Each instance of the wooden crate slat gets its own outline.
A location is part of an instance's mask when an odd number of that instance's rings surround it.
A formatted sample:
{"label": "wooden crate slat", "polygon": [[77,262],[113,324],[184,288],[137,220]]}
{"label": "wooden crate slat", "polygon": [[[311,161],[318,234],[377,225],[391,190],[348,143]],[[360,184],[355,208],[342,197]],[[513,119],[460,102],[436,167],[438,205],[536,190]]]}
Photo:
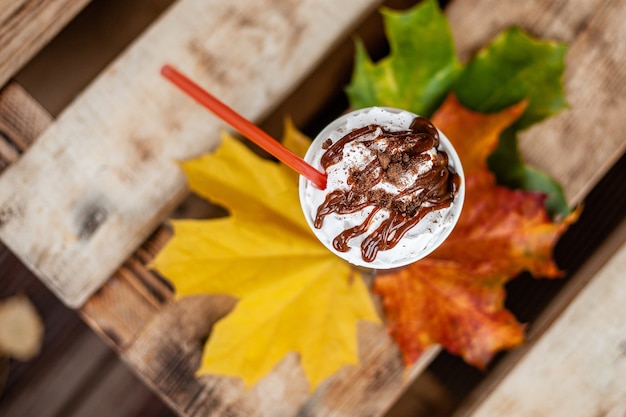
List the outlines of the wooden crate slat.
{"label": "wooden crate slat", "polygon": [[[193,374],[199,365],[202,343],[209,334],[212,324],[228,312],[234,304],[233,298],[213,296],[185,297],[176,303],[166,305],[159,315],[146,328],[134,344],[123,355],[145,381],[164,397],[176,411],[185,416],[206,415],[266,416],[285,415],[315,416],[326,415],[378,415],[391,406],[403,389],[407,380],[402,362],[397,349],[380,326],[363,323],[359,328],[359,346],[361,366],[344,368],[322,385],[312,397],[309,393],[308,386],[296,355],[290,354],[281,361],[272,372],[251,389],[246,390],[239,379],[214,376],[195,378]],[[414,375],[420,373],[432,359],[438,350],[434,348],[423,356],[413,370]]]}
{"label": "wooden crate slat", "polygon": [[[194,297],[175,302],[157,297],[144,285],[152,279],[143,264],[149,259],[152,245],[139,249],[129,260],[80,310],[89,323],[104,335],[132,367],[176,409],[184,415],[287,415],[299,412],[303,415],[354,415],[354,409],[363,414],[380,415],[397,397],[410,378],[403,379],[399,356],[382,330],[371,326],[360,326],[360,349],[364,366],[360,368],[345,368],[324,385],[310,398],[295,354],[287,356],[265,380],[247,393],[236,379],[213,377],[195,378],[194,373],[198,363],[203,340],[209,334],[211,324],[232,307],[232,298]],[[150,147],[157,145],[156,155],[152,155],[160,169],[170,169],[168,156],[183,157],[211,148],[216,141],[210,137],[222,126],[212,122],[211,117],[173,92],[161,93],[160,81],[148,66],[160,64],[158,48],[144,39],[165,40],[168,47],[181,42],[185,35],[158,36],[157,31],[171,31],[175,25],[172,20],[183,26],[190,22],[180,10],[185,7],[185,13],[200,13],[204,5],[184,6],[182,1],[173,11],[160,22],[98,80],[44,136],[52,145],[41,145],[40,154],[51,152],[76,153],[69,158],[77,165],[77,172],[92,172],[80,155],[92,155],[110,147],[134,155],[126,163],[138,162],[138,154],[145,154],[146,148],[124,142],[135,137],[137,125],[141,122],[158,120],[158,125],[147,128],[147,134],[154,134],[158,139],[142,137],[139,142]],[[235,59],[235,75],[229,74],[225,64],[212,73],[205,65],[214,61],[208,54],[216,51],[205,16],[201,29],[196,26],[188,32],[201,32],[188,54],[175,54],[180,67],[191,73],[193,77],[211,89],[249,117],[259,119],[287,93],[288,87],[278,87],[261,73],[261,69],[240,68],[241,62]],[[513,7],[503,15],[515,23],[529,19],[525,25],[541,36],[562,31],[562,38],[574,42],[573,51],[576,45],[584,45],[585,30],[599,20],[597,11],[581,3],[579,9],[567,7],[566,19],[561,15],[558,7],[543,8],[538,2],[531,9]],[[477,22],[458,12],[465,3],[467,13],[477,13],[483,21],[491,16],[495,20],[475,27],[473,36],[462,35],[461,53],[466,54],[475,45],[484,44],[489,38],[488,31],[499,31],[498,25],[505,26],[491,10],[500,3],[487,0],[469,5],[465,1],[456,0],[448,11],[453,29],[468,22]],[[70,245],[78,235],[98,234],[110,219],[109,212],[96,205],[86,212],[86,221],[77,232],[66,224],[53,226],[65,233],[70,229],[69,238]],[[562,180],[573,202],[578,202],[584,190],[593,186],[597,177],[591,175],[604,169],[606,162],[594,161],[578,168],[577,176],[586,180],[579,192],[572,176]],[[242,88],[228,84],[242,74],[253,76],[253,84],[267,86],[269,97],[252,96],[249,103]],[[263,11],[238,9],[223,2],[215,6],[221,14],[208,20],[215,22],[238,16],[243,22],[250,12],[262,20]],[[582,75],[577,73],[566,80],[584,95],[589,95],[589,106],[601,106],[607,95],[606,85],[599,95],[586,92],[584,86],[576,84]],[[150,163],[140,162],[136,171],[121,171],[136,182],[124,189],[131,198],[134,189],[144,187],[139,178],[154,167]],[[70,133],[72,147],[86,137],[89,145],[84,145],[79,151],[63,149],[60,137]],[[4,198],[0,198],[0,221],[11,217],[21,205],[17,204],[4,205]],[[152,228],[171,204],[175,203],[178,194],[173,193],[153,215]],[[611,156],[623,151],[622,143],[609,140],[603,144]],[[71,223],[72,219],[62,216],[70,205],[54,208],[52,215],[57,221]],[[121,241],[129,255],[144,238],[138,237]],[[68,269],[77,281],[89,274],[89,270]],[[136,218],[119,216],[114,219],[127,228]],[[597,112],[583,122],[583,128],[589,129],[599,116]],[[429,362],[435,348],[415,367],[414,374]],[[184,145],[174,147],[165,136],[184,139]],[[292,77],[303,77],[307,70],[294,68]],[[571,66],[584,57],[570,52]],[[2,186],[7,184],[4,174],[0,179],[0,197],[5,197]],[[228,31],[217,26],[217,36],[223,39]],[[138,234],[146,236],[152,230],[147,224]],[[26,176],[16,176],[17,182],[22,188]],[[244,34],[244,42],[252,42],[253,34]],[[133,77],[148,78],[137,86]],[[103,215],[107,221],[99,228],[95,228]],[[170,101],[166,108],[161,107],[164,96]],[[87,243],[88,250],[97,253],[93,243]],[[67,243],[68,234],[61,233],[61,242]],[[333,14],[329,2],[324,4],[329,15]],[[94,126],[72,126],[78,123],[94,123]],[[127,126],[120,131],[111,126],[120,124]],[[40,147],[36,145],[18,164]],[[108,90],[113,88],[131,89],[125,92]],[[526,15],[527,10],[542,10],[540,15],[535,12]],[[97,128],[104,128],[106,135],[96,132]],[[52,202],[46,198],[40,199],[40,204]],[[165,124],[166,133],[156,131]],[[140,106],[148,115],[135,111]],[[97,183],[96,191],[107,188]],[[613,73],[621,80],[623,72]],[[236,32],[241,37],[246,27]],[[105,147],[100,141],[113,142]],[[39,160],[32,159],[30,169]],[[161,287],[156,293],[168,292]],[[117,151],[106,155],[116,157]],[[84,104],[88,110],[78,110]],[[173,190],[183,186],[174,184]],[[114,120],[104,120],[111,115]],[[92,136],[80,136],[85,132]],[[577,141],[581,137],[574,132]],[[542,142],[535,145],[541,149]]]}
{"label": "wooden crate slat", "polygon": [[245,116],[255,121],[268,113],[319,61],[330,47],[379,3],[375,0],[342,1],[316,0],[276,4],[268,0],[233,4],[219,0],[183,0],[175,5],[114,63],[69,107],[28,152],[7,170],[0,179],[0,212],[5,213],[0,231],[0,238],[69,306],[78,307],[96,290],[147,236],[186,192],[185,180],[175,160],[193,157],[216,146],[223,124],[166,82],[158,73],[165,62],[173,63]]}
{"label": "wooden crate slat", "polygon": [[[48,126],[53,119],[18,83],[12,82],[0,89],[0,160],[6,163],[5,167],[16,161],[21,155]],[[0,165],[0,173],[4,170]]]}
{"label": "wooden crate slat", "polygon": [[485,0],[477,3],[456,0],[447,9],[458,49],[465,59],[504,29],[517,24],[535,36],[567,42],[570,46],[566,59],[566,71],[564,79],[567,100],[570,108],[523,132],[520,137],[520,148],[526,161],[548,173],[561,183],[568,200],[573,203],[579,202],[626,150],[623,133],[626,128],[626,118],[615,116],[626,112],[626,42],[626,25],[622,22],[626,12],[626,2],[597,0],[532,0],[520,2],[495,0]]}
{"label": "wooden crate slat", "polygon": [[113,275],[84,305],[80,311],[86,322],[111,346],[119,353],[126,351],[145,328],[160,312],[166,302],[170,301],[173,295],[170,289],[146,266],[171,235],[171,229],[161,225],[152,235]]}
{"label": "wooden crate slat", "polygon": [[359,341],[360,365],[356,367],[346,367],[330,378],[301,409],[298,415],[313,417],[330,415],[337,416],[369,415],[374,416],[381,416],[394,405],[409,383],[420,375],[432,361],[440,351],[439,346],[433,346],[426,351],[410,369],[406,368],[400,357],[400,353],[395,343],[391,341],[383,328],[369,324],[359,326]]}
{"label": "wooden crate slat", "polygon": [[0,88],[55,35],[81,10],[88,4],[90,0],[51,0],[47,1],[31,0],[0,0]]}

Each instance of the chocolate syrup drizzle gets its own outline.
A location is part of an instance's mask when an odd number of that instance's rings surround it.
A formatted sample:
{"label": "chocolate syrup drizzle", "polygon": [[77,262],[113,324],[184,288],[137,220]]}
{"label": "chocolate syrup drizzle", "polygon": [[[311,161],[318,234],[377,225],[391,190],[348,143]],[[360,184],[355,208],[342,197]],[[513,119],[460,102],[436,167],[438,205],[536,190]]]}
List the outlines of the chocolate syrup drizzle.
{"label": "chocolate syrup drizzle", "polygon": [[[347,252],[349,239],[365,234],[376,213],[383,209],[389,211],[389,216],[362,241],[361,248],[362,257],[367,262],[372,262],[380,251],[395,247],[407,231],[419,223],[428,213],[449,207],[458,191],[460,184],[460,178],[448,164],[448,155],[440,150],[433,157],[428,151],[439,146],[439,133],[428,119],[417,116],[412,122],[408,130],[396,131],[389,131],[378,125],[373,124],[351,131],[329,147],[321,158],[321,165],[325,170],[342,161],[345,146],[354,141],[358,141],[370,149],[376,157],[361,170],[353,170],[348,177],[349,188],[335,190],[328,194],[325,200],[318,208],[314,224],[317,229],[321,228],[325,217],[331,213],[344,214],[353,213],[372,205],[373,209],[363,223],[342,232],[333,241],[333,247],[340,252]],[[433,166],[426,172],[418,175],[411,184],[403,184],[403,191],[397,194],[392,194],[372,187],[383,181],[399,186],[403,172],[417,172],[418,168],[432,158]],[[387,143],[383,151],[378,150],[380,143]]]}

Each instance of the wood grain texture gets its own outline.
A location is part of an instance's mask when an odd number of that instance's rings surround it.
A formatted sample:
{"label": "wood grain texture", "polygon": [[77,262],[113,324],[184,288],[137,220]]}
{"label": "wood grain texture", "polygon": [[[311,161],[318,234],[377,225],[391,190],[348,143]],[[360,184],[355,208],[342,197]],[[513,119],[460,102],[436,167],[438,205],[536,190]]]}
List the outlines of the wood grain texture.
{"label": "wood grain texture", "polygon": [[197,296],[174,300],[171,293],[154,273],[145,267],[172,234],[168,227],[161,227],[153,235],[80,310],[87,322],[113,347],[118,351],[135,372],[176,411],[182,416],[221,415],[262,416],[291,415],[311,416],[328,415],[379,415],[394,404],[408,382],[420,373],[438,352],[438,348],[434,348],[424,355],[407,376],[396,346],[382,327],[367,323],[360,324],[359,332],[360,367],[346,367],[326,382],[311,397],[305,377],[295,354],[288,355],[273,371],[251,390],[246,391],[242,382],[234,378],[210,377],[195,378],[194,373],[198,367],[204,342],[209,336],[213,324],[231,310],[235,302],[233,298],[225,296]]}
{"label": "wood grain texture", "polygon": [[[372,325],[359,326],[359,342],[362,368],[347,367],[323,384],[314,395],[310,396],[295,354],[287,356],[262,382],[248,392],[237,379],[214,377],[195,378],[194,373],[200,359],[202,344],[211,331],[212,324],[232,308],[234,300],[227,297],[196,297],[174,300],[168,287],[145,266],[152,256],[169,236],[166,228],[161,228],[139,249],[135,249],[142,239],[126,237],[106,246],[120,246],[129,253],[109,280],[81,307],[81,314],[122,356],[128,364],[180,414],[186,416],[214,415],[233,416],[295,415],[308,416],[330,415],[334,416],[381,415],[395,400],[412,377],[405,377],[398,353],[382,329]],[[220,128],[206,114],[172,91],[148,90],[161,82],[143,62],[154,63],[161,52],[141,46],[146,38],[163,40],[169,50],[179,35],[159,38],[159,31],[172,31],[169,14],[116,63],[43,136],[55,146],[45,145],[37,151],[38,144],[22,158],[18,164],[30,157],[31,152],[43,153],[54,151],[76,165],[76,172],[86,171],[88,185],[95,189],[81,189],[76,180],[66,175],[62,178],[88,196],[99,197],[88,193],[111,191],[118,183],[103,181],[88,165],[93,157],[102,154],[100,170],[117,169],[135,182],[121,188],[132,201],[135,191],[143,196],[143,187],[159,185],[155,178],[147,185],[141,180],[153,176],[152,168],[138,161],[137,153],[159,161],[156,165],[161,169],[170,169],[168,156],[183,157],[210,148],[215,141],[206,138]],[[180,66],[205,85],[211,86],[234,106],[241,105],[248,117],[258,117],[279,101],[286,90],[271,91],[270,97],[259,97],[232,83],[248,72],[249,85],[261,85],[265,88],[278,88],[259,71],[233,66],[234,75],[228,72],[228,66],[222,63],[222,74],[209,72],[205,65],[215,60],[206,57],[216,53],[203,15],[203,27],[193,29],[206,44],[199,50],[197,44]],[[90,241],[112,218],[122,231],[136,233],[134,221],[146,223],[146,235],[156,227],[156,223],[114,211],[114,216],[100,204],[86,205],[80,230],[52,238],[56,241],[73,243],[79,235]],[[578,12],[589,14],[585,18],[572,19],[563,24],[575,42],[585,35],[586,22],[595,19],[591,10],[582,6]],[[74,225],[75,206],[53,206],[49,215],[63,226],[52,225],[61,230]],[[243,11],[219,3],[211,21],[220,22]],[[595,179],[587,175],[605,166],[589,164],[580,167],[577,175],[586,178],[585,187],[591,187]],[[82,257],[72,261],[69,255],[63,262],[74,262],[72,279],[81,280],[90,271],[80,269]],[[172,193],[159,210],[146,212],[157,220],[165,217],[166,205],[175,203],[178,193]],[[191,18],[184,17],[179,9],[186,3],[182,2],[170,12],[175,15],[177,25],[189,24]],[[72,133],[72,144],[79,150],[61,149],[60,134]],[[486,0],[471,5],[487,17],[494,4]],[[140,142],[147,147],[138,146],[128,125],[135,129],[148,129]],[[413,370],[413,376],[425,366],[437,350],[433,348]],[[450,12],[453,29],[467,18]],[[180,147],[163,137],[174,134],[184,142]],[[245,26],[242,42],[254,43],[245,32],[253,29]],[[131,162],[139,164],[134,171],[120,169]],[[258,19],[268,17],[254,7],[246,13],[259,14]],[[541,18],[534,31],[541,36],[547,28],[540,26]],[[607,146],[616,154],[622,150],[611,141]],[[145,120],[159,123],[146,128],[138,125]],[[87,249],[93,253],[105,247],[102,243]],[[222,39],[225,35],[218,25],[215,35]],[[132,73],[140,78],[139,86],[133,85]],[[106,154],[108,147],[118,149],[120,153]],[[563,179],[566,188],[577,178]],[[581,137],[574,133],[573,150]],[[0,177],[0,191],[5,183],[6,174]],[[251,94],[253,103],[245,102],[247,92]],[[185,9],[185,13],[199,13],[198,9]],[[95,132],[96,126],[105,129],[106,133]],[[161,109],[164,97],[171,101]],[[109,91],[114,87],[130,91]],[[257,37],[265,31],[257,27]],[[95,136],[79,136],[82,131]],[[39,175],[49,175],[42,167]],[[81,139],[86,138],[88,145],[81,145]],[[158,132],[165,125],[168,131]],[[511,20],[522,18],[513,14]],[[472,49],[468,44],[462,51]],[[6,207],[20,208],[19,204]],[[508,13],[515,13],[515,6]]]}
{"label": "wood grain texture", "polygon": [[[155,317],[160,314],[164,304],[173,298],[172,289],[158,276],[146,266],[172,235],[171,230],[165,226],[161,226],[137,249],[111,277],[102,288],[97,291],[80,310],[83,319],[111,346],[118,352],[124,352],[133,344],[138,336]],[[163,331],[169,334],[169,329]]]}
{"label": "wood grain texture", "polygon": [[[381,326],[366,324],[359,325],[359,346],[361,367],[346,367],[330,378],[311,397],[308,385],[296,354],[289,354],[270,373],[247,392],[240,379],[214,376],[194,377],[194,373],[199,365],[203,341],[210,335],[212,324],[229,311],[235,303],[232,298],[221,296],[196,296],[187,297],[166,305],[155,320],[148,325],[134,344],[123,356],[155,391],[161,393],[166,401],[182,416],[222,415],[227,416],[333,416],[378,415],[391,406],[406,384],[403,365],[396,347]],[[431,360],[437,350],[432,350],[423,356],[412,372],[420,373]]]}
{"label": "wood grain texture", "polygon": [[[523,353],[505,373],[498,371],[497,379],[490,384],[492,389],[475,398],[463,407],[456,415],[474,417],[504,415],[517,417],[552,416],[557,417],[610,416],[620,417],[626,415],[626,324],[624,272],[626,268],[626,222],[607,243],[611,247],[618,241],[617,249],[606,263],[593,273],[589,274],[588,268],[582,269],[573,282],[576,293],[572,298],[569,290],[563,296],[565,302],[556,302],[562,309],[556,319]],[[610,248],[604,247],[597,255],[601,259]],[[596,262],[591,262],[592,267],[598,266]],[[555,318],[554,312],[548,316]]]}
{"label": "wood grain texture", "polygon": [[104,1],[100,0],[91,2],[31,59],[12,78],[26,89],[56,118],[95,77],[121,53],[157,18],[176,0],[162,0]]}
{"label": "wood grain texture", "polygon": [[485,0],[478,3],[456,0],[447,9],[458,50],[465,60],[507,27],[518,25],[537,37],[562,41],[569,45],[564,82],[569,109],[530,128],[520,135],[520,149],[526,161],[551,175],[562,184],[568,200],[574,204],[580,202],[593,186],[626,150],[626,144],[623,133],[626,129],[626,118],[618,116],[626,112],[626,44],[626,26],[623,22],[626,15],[626,2],[622,0],[539,0],[519,1]]}
{"label": "wood grain texture", "polygon": [[125,53],[105,71],[59,118],[40,138],[35,146],[0,177],[0,211],[7,213],[0,227],[0,238],[69,306],[78,307],[97,289],[146,237],[186,193],[185,181],[176,161],[194,156],[215,146],[222,124],[160,77],[159,68],[170,61],[249,119],[256,120],[270,112],[319,61],[330,47],[379,3],[375,0],[344,1],[320,0],[278,2],[269,0],[240,2],[183,0],[172,7]]}
{"label": "wood grain texture", "polygon": [[17,160],[53,120],[50,116],[19,84],[10,83],[0,90],[0,173],[9,165]]}
{"label": "wood grain texture", "polygon": [[47,1],[33,0],[0,0],[0,88],[55,35],[87,4],[90,0],[51,0]]}

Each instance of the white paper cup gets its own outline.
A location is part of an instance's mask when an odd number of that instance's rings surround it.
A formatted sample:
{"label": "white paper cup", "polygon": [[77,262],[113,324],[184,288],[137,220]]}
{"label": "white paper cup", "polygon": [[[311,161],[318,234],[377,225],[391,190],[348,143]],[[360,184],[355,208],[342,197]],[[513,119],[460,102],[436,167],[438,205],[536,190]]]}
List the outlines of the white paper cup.
{"label": "white paper cup", "polygon": [[[394,248],[379,251],[373,261],[369,262],[362,259],[361,244],[367,234],[352,239],[348,242],[349,250],[344,253],[335,249],[332,242],[340,233],[347,229],[362,223],[371,209],[367,208],[351,214],[341,214],[332,213],[326,216],[322,227],[318,229],[314,225],[318,208],[324,201],[328,193],[337,188],[348,188],[343,174],[347,169],[339,164],[328,168],[328,184],[326,190],[321,190],[305,177],[300,176],[299,189],[300,202],[306,219],[317,238],[332,252],[354,265],[375,269],[388,269],[401,267],[423,258],[436,249],[449,235],[458,221],[464,201],[465,187],[463,171],[459,157],[450,142],[442,132],[438,130],[440,141],[438,150],[447,152],[449,167],[459,176],[460,184],[457,194],[449,207],[428,214],[405,234]],[[357,128],[372,124],[380,125],[389,130],[408,130],[411,123],[417,115],[400,109],[377,107],[371,107],[358,110],[342,116],[332,122],[322,130],[312,143],[304,159],[322,172],[321,157],[327,151],[321,146],[330,138],[334,143],[348,133]],[[367,232],[374,230],[383,218],[378,221],[373,222]],[[385,210],[379,210],[379,215],[385,217]]]}

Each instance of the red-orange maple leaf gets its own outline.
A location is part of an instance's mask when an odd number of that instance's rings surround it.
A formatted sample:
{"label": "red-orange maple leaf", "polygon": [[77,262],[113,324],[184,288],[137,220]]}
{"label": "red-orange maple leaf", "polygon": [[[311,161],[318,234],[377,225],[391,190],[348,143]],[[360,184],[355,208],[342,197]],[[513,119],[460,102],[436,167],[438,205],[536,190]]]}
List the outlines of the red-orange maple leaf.
{"label": "red-orange maple leaf", "polygon": [[486,158],[497,144],[499,133],[522,115],[526,105],[525,101],[494,114],[475,113],[464,107],[451,95],[433,117],[433,123],[448,136],[458,151],[466,174],[466,198],[463,212],[455,229],[447,240],[435,252],[425,259],[393,273],[378,275],[373,289],[382,297],[390,333],[399,345],[407,365],[413,364],[428,346],[439,343],[452,353],[459,354],[469,363],[481,368],[487,364],[495,352],[518,345],[524,338],[524,328],[503,306],[505,294],[503,286],[510,279],[525,269],[536,276],[549,277],[561,276],[552,259],[552,249],[557,239],[579,213],[574,213],[558,225],[551,222],[544,208],[544,194],[510,189],[496,185],[494,176],[487,169]]}

